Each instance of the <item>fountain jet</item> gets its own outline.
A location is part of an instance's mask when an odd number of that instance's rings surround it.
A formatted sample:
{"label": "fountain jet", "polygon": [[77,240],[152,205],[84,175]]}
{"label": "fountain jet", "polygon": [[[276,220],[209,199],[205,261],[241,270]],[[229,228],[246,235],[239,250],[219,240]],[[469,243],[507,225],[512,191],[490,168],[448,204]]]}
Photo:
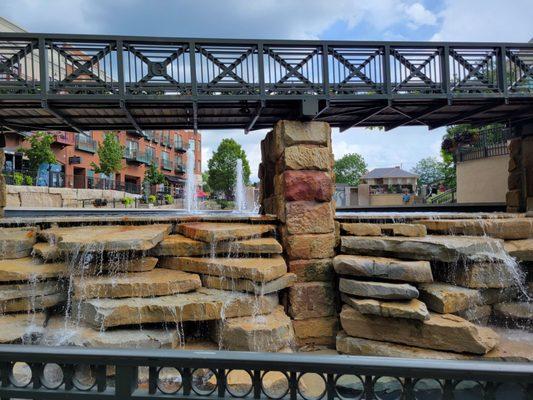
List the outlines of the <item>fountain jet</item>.
{"label": "fountain jet", "polygon": [[194,169],[195,169],[195,155],[193,149],[189,148],[187,151],[186,178],[185,195],[185,207],[188,212],[193,212],[197,210],[196,187],[196,181]]}
{"label": "fountain jet", "polygon": [[243,166],[242,159],[237,159],[236,168],[236,174],[235,197],[235,210],[238,212],[243,212],[246,208],[246,204],[245,189],[243,173]]}

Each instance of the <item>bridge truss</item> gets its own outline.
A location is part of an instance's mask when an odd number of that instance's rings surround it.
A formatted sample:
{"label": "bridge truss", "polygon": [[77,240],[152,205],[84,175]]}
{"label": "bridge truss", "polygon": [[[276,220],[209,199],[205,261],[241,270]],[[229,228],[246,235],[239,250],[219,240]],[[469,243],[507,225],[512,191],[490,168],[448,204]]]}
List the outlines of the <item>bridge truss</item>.
{"label": "bridge truss", "polygon": [[485,124],[495,122],[517,124],[533,118],[533,43],[356,42],[340,41],[285,41],[198,39],[20,33],[1,33],[0,38],[0,126],[16,130],[64,130],[133,129],[137,130],[174,128],[195,129],[242,128],[248,130],[267,128],[281,118],[323,120],[342,130],[358,126],[383,126],[388,130],[405,125],[425,125],[431,128],[460,123]]}

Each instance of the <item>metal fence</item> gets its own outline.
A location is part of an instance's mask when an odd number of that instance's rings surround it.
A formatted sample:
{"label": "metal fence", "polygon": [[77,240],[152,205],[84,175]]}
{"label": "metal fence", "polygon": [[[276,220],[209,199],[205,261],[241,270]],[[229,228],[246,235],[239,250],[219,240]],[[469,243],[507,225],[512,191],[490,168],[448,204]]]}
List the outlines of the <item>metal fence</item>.
{"label": "metal fence", "polygon": [[63,399],[186,399],[236,398],[309,400],[332,399],[512,399],[530,399],[533,391],[533,365],[507,362],[429,360],[342,356],[325,356],[209,351],[142,350],[128,349],[113,350],[9,345],[2,345],[0,349],[0,398]]}
{"label": "metal fence", "polygon": [[460,162],[509,154],[508,142],[513,136],[513,131],[509,128],[491,128],[481,130],[475,138],[473,143],[463,145],[458,148],[456,154],[456,160]]}
{"label": "metal fence", "polygon": [[78,189],[102,189],[122,191],[134,194],[141,194],[142,190],[141,185],[130,182],[122,182],[105,178],[94,177],[82,175],[68,175],[62,172],[49,172],[43,175],[38,175],[36,171],[24,170],[13,170],[9,171],[5,170],[2,172],[7,185],[39,186]]}

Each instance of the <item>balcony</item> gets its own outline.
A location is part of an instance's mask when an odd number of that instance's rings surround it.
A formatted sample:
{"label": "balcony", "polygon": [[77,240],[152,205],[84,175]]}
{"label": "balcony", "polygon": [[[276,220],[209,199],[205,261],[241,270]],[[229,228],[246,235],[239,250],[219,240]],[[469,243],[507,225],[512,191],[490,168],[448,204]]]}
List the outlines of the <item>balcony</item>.
{"label": "balcony", "polygon": [[174,148],[176,152],[185,153],[187,150],[187,145],[185,145],[182,138],[178,136],[177,135],[174,141]]}
{"label": "balcony", "polygon": [[75,145],[76,141],[74,132],[69,132],[59,131],[57,132],[51,132],[51,135],[54,136],[54,143],[59,144],[64,146],[71,145]]}
{"label": "balcony", "polygon": [[151,153],[144,152],[140,152],[139,150],[130,149],[126,148],[124,152],[124,157],[126,160],[128,162],[140,164],[144,164],[148,165],[152,163],[153,158]]}
{"label": "balcony", "polygon": [[495,128],[482,129],[476,132],[471,133],[465,142],[458,145],[456,151],[456,161],[461,162],[509,154],[508,141],[513,138],[513,131],[508,128],[501,128],[497,127]]}
{"label": "balcony", "polygon": [[179,174],[184,174],[185,172],[185,165],[182,163],[176,163],[175,166],[175,172]]}
{"label": "balcony", "polygon": [[95,140],[91,138],[81,134],[77,134],[76,137],[75,143],[77,151],[78,150],[83,151],[91,153],[96,153],[98,146],[98,142]]}
{"label": "balcony", "polygon": [[166,159],[162,159],[161,162],[161,168],[168,171],[172,171],[172,163],[171,161]]}
{"label": "balcony", "polygon": [[154,132],[151,130],[145,130],[144,133],[144,137],[146,140],[150,140],[150,141],[154,139]]}

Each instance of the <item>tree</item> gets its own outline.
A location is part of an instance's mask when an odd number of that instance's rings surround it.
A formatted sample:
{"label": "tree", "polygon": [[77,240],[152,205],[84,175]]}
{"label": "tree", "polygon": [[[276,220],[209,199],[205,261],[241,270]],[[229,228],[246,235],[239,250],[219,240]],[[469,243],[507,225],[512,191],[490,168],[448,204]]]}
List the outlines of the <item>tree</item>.
{"label": "tree", "polygon": [[338,160],[335,161],[334,168],[337,183],[343,183],[355,186],[359,184],[360,177],[367,171],[367,165],[362,156],[356,153],[350,153],[352,154],[347,154]]}
{"label": "tree", "polygon": [[149,183],[151,185],[155,185],[164,183],[165,179],[165,176],[158,170],[154,164],[151,164],[145,171],[144,181]]}
{"label": "tree", "polygon": [[419,185],[425,185],[437,183],[445,181],[446,177],[445,170],[446,166],[445,166],[444,162],[440,161],[435,157],[428,157],[419,161],[411,171],[419,176]]}
{"label": "tree", "polygon": [[125,147],[120,144],[117,133],[113,132],[105,133],[104,141],[98,145],[97,153],[99,158],[99,164],[92,162],[91,165],[94,169],[96,173],[101,173],[109,176],[114,173],[119,172],[122,168],[122,160]]}
{"label": "tree", "polygon": [[202,190],[207,193],[210,193],[211,191],[211,187],[210,189],[208,182],[209,178],[209,174],[207,171],[202,173]]}
{"label": "tree", "polygon": [[56,157],[51,149],[51,145],[54,141],[54,136],[46,133],[47,132],[36,132],[27,139],[30,144],[30,148],[21,148],[17,150],[27,155],[29,161],[30,169],[34,171],[38,170],[39,166],[44,163],[47,163],[51,164],[56,163]]}
{"label": "tree", "polygon": [[223,193],[228,200],[234,198],[234,190],[236,182],[236,171],[237,159],[241,159],[243,166],[243,178],[246,185],[249,183],[250,171],[250,167],[245,153],[241,146],[234,140],[226,138],[222,140],[217,149],[211,158],[208,163],[208,177],[207,182],[211,190],[218,193]]}

